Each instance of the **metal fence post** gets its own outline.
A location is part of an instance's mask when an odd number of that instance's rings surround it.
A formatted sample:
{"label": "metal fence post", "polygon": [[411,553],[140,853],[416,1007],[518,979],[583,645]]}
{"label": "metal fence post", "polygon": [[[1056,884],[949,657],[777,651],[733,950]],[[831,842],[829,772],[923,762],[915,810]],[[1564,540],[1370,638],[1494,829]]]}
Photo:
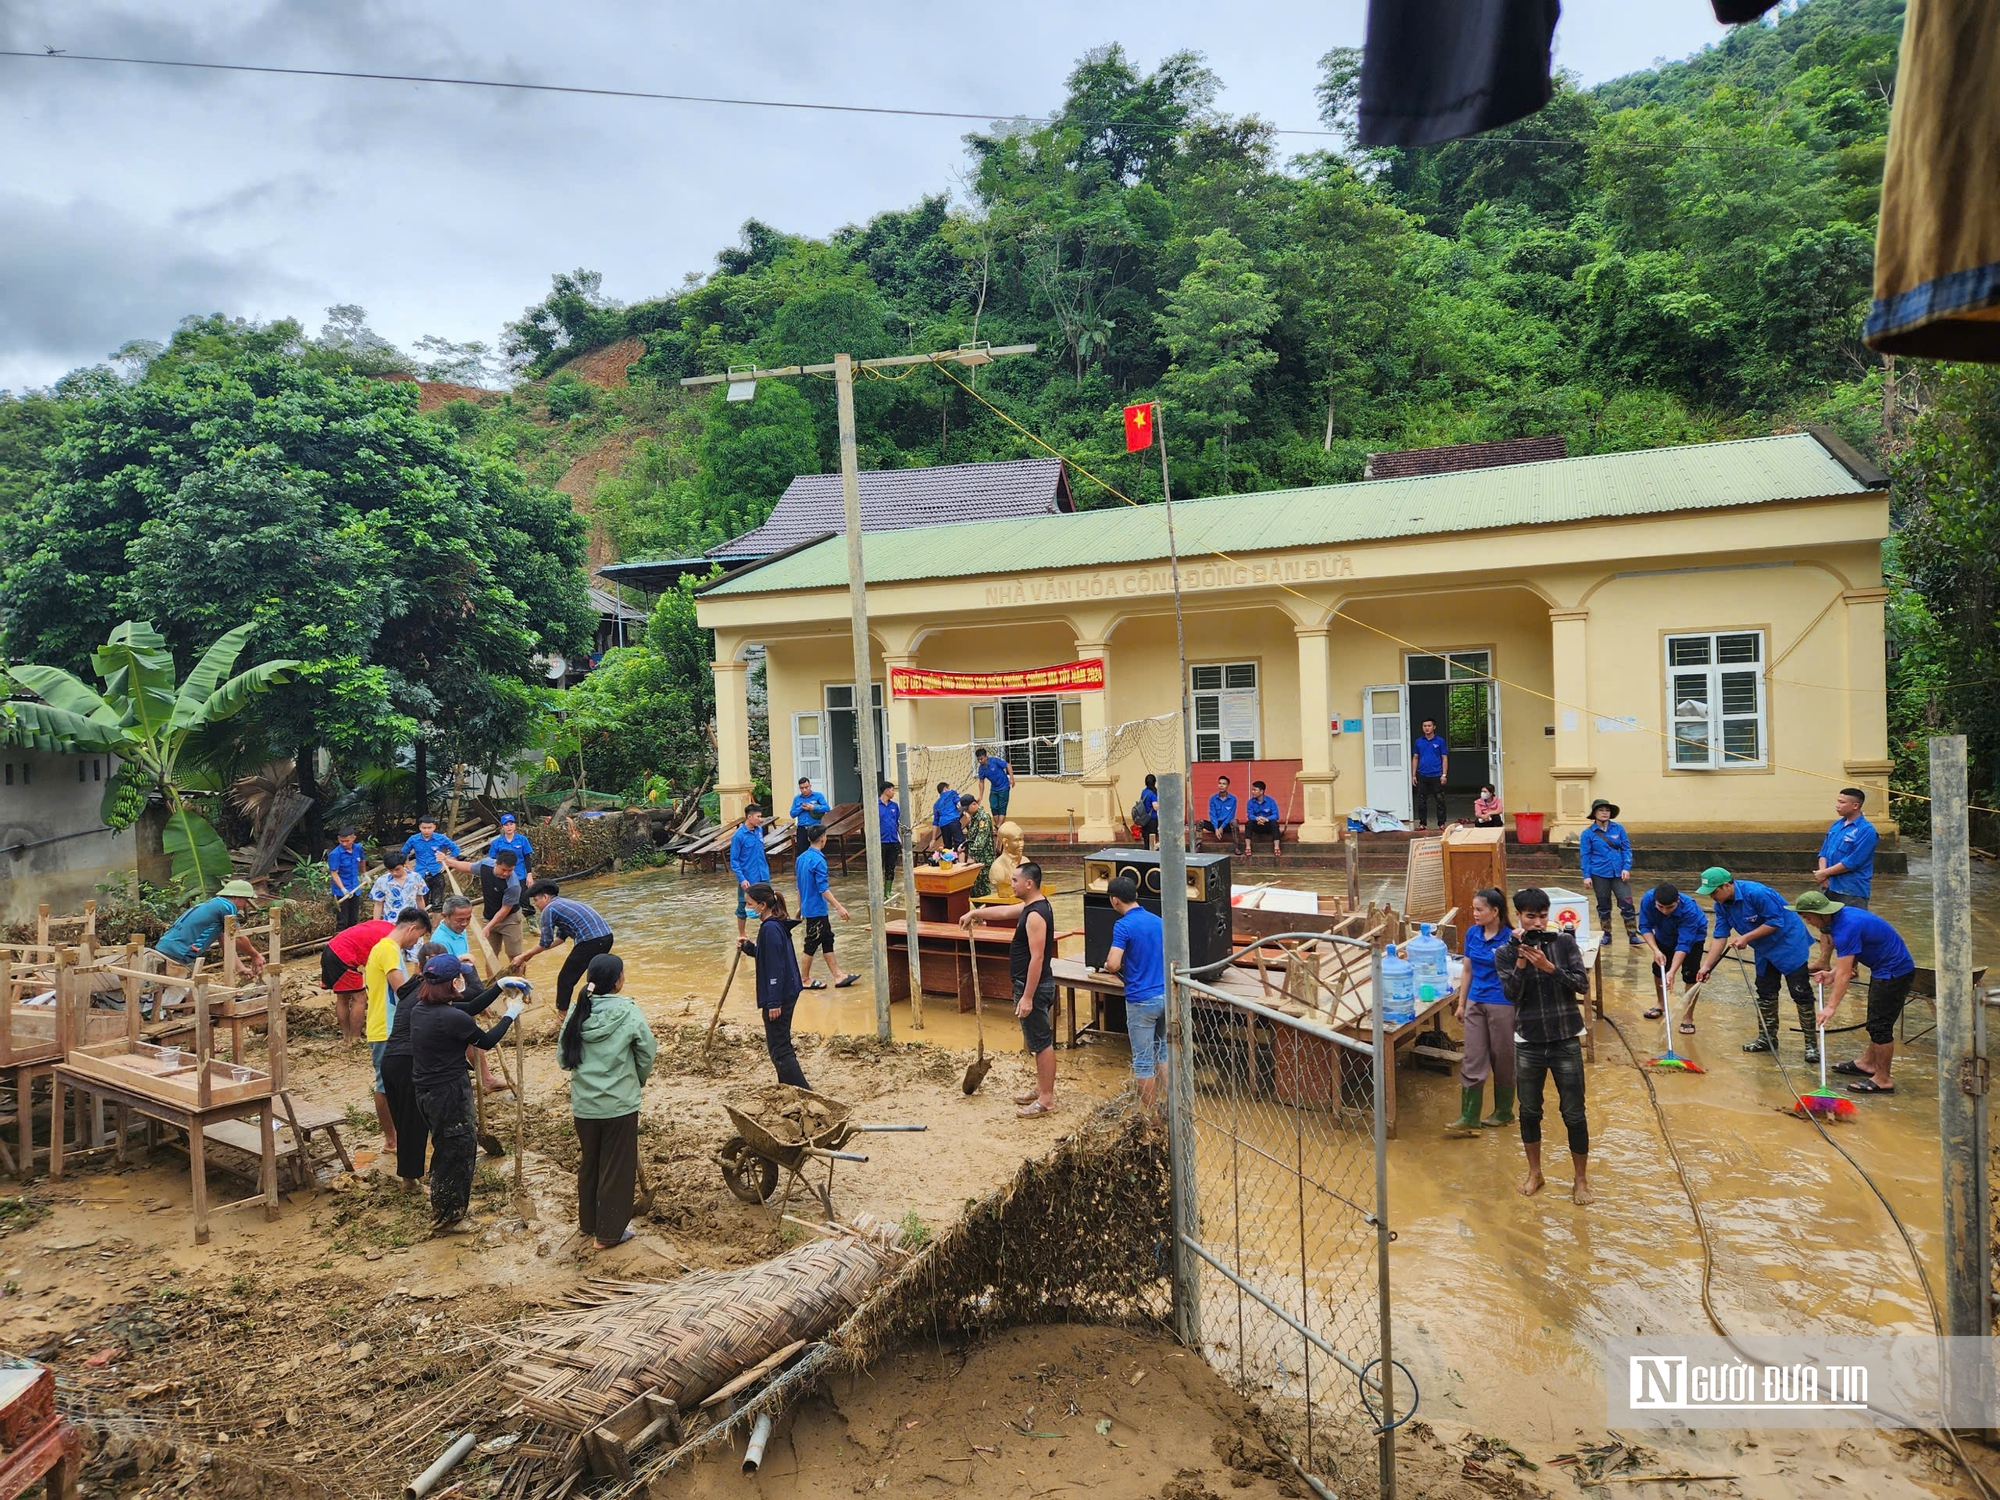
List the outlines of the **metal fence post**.
{"label": "metal fence post", "polygon": [[1383,1500],[1394,1500],[1396,1464],[1393,1403],[1394,1389],[1391,1338],[1391,1308],[1389,1250],[1391,1235],[1388,1219],[1388,1183],[1386,1123],[1388,1112],[1384,1000],[1383,951],[1378,947],[1371,960],[1373,1076],[1373,1142],[1375,1158],[1378,1328],[1382,1431],[1378,1436],[1379,1493]]}
{"label": "metal fence post", "polygon": [[1186,854],[1183,838],[1184,781],[1178,772],[1159,776],[1161,909],[1164,957],[1170,981],[1168,1123],[1171,1208],[1174,1324],[1176,1335],[1190,1349],[1201,1345],[1200,1278],[1197,1259],[1186,1244],[1200,1237],[1195,1188],[1194,1075],[1194,1034],[1191,997],[1181,982],[1189,963]]}
{"label": "metal fence post", "polygon": [[915,857],[916,807],[911,795],[907,743],[897,742],[895,749],[898,789],[903,823],[899,831],[902,835],[901,885],[903,890],[910,1003],[913,1029],[924,1029],[924,1022],[919,943],[919,909],[914,877]]}
{"label": "metal fence post", "polygon": [[1990,1331],[1987,1165],[1986,1061],[1983,1011],[1972,982],[1967,742],[1961,735],[1929,740],[1939,1109],[1942,1160],[1943,1234],[1945,1265],[1944,1333],[1954,1337],[1985,1337]]}

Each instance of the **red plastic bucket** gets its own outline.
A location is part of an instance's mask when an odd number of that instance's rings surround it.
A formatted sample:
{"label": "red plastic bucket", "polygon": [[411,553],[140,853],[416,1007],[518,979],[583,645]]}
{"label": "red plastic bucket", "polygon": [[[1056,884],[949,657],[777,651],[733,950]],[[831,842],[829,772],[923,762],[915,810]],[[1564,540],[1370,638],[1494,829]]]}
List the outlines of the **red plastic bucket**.
{"label": "red plastic bucket", "polygon": [[1518,843],[1527,844],[1540,844],[1543,840],[1545,814],[1537,812],[1517,812],[1514,816]]}

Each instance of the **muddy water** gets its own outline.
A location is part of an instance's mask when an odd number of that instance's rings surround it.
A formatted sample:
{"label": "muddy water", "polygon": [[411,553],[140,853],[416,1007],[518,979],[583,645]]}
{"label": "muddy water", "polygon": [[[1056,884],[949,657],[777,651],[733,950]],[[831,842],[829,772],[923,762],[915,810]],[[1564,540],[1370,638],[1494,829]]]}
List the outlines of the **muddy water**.
{"label": "muddy water", "polygon": [[[1567,1157],[1551,1094],[1547,1104],[1549,1189],[1533,1200],[1517,1195],[1522,1153],[1513,1130],[1453,1142],[1441,1136],[1457,1105],[1454,1079],[1406,1067],[1399,1073],[1399,1138],[1390,1148],[1398,1354],[1419,1378],[1425,1418],[1505,1435],[1529,1451],[1559,1452],[1604,1427],[1603,1339],[1628,1331],[1704,1334],[1701,1241],[1631,1056],[1615,1029],[1603,1025],[1587,1078],[1596,1204],[1580,1210],[1567,1200]],[[1902,1241],[1866,1183],[1804,1123],[1781,1112],[1795,1091],[1812,1087],[1788,999],[1782,1000],[1789,1085],[1771,1059],[1739,1051],[1756,1026],[1748,987],[1726,963],[1698,1009],[1699,1034],[1673,1040],[1709,1071],[1653,1077],[1713,1242],[1712,1302],[1731,1333],[1929,1331],[1929,1308]],[[678,1014],[692,991],[698,1013],[714,1003],[736,931],[727,878],[656,871],[579,884],[576,892],[613,921],[633,992]],[[1897,1096],[1862,1101],[1856,1122],[1834,1128],[1902,1216],[1941,1290],[1936,1070],[1928,1004],[1914,1001],[1895,1069]],[[866,941],[851,923],[842,928],[841,964],[864,975],[851,990],[808,993],[798,1009],[800,1031],[874,1033]],[[1661,1050],[1659,1023],[1643,1021],[1650,970],[1618,936],[1604,958],[1608,1010],[1640,1058]],[[1921,963],[1931,962],[1930,880],[1926,863],[1914,858],[1909,876],[1878,879],[1875,909],[1896,923]],[[1059,1054],[1065,1087],[1109,1095],[1127,1078],[1124,1048],[1110,1041]],[[1974,869],[1976,960],[2000,960],[2000,880],[1984,867]],[[974,1020],[931,1004],[922,1033],[897,1006],[896,1036],[970,1050]],[[1803,1434],[1769,1434],[1794,1441],[1779,1473],[1826,1471],[1835,1447]],[[1718,1437],[1690,1441],[1686,1455],[1744,1465],[1743,1450]],[[1011,1052],[1020,1044],[1010,1017],[989,1015],[988,1047]],[[835,891],[853,912],[866,910],[862,878],[836,879]],[[1080,896],[1055,898],[1059,926],[1081,927]],[[1830,1039],[1830,1059],[1855,1055],[1865,1039],[1858,1032]],[[729,1003],[732,1017],[751,1020],[744,972]],[[1864,999],[1852,993],[1834,1025],[1859,1023]],[[1331,891],[1340,877],[1305,873],[1296,883]],[[551,982],[554,962],[542,960],[534,975]],[[1773,879],[1789,894],[1803,878]]]}

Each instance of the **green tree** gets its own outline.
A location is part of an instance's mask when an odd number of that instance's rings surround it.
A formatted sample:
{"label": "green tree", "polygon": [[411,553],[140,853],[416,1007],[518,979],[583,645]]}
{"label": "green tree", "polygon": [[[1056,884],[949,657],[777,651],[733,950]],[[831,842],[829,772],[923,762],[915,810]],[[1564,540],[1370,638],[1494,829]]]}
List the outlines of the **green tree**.
{"label": "green tree", "polygon": [[[186,678],[177,684],[175,662],[165,639],[147,621],[126,621],[115,627],[90,662],[104,688],[96,691],[62,668],[32,664],[8,668],[14,683],[40,701],[4,703],[9,737],[36,748],[64,753],[87,751],[114,754],[135,769],[159,815],[162,848],[171,861],[173,879],[188,891],[210,892],[229,874],[229,852],[215,829],[186,803],[183,758],[191,740],[245,708],[253,699],[279,685],[299,662],[268,660],[240,674],[228,675],[256,626],[244,624],[215,639]],[[105,783],[105,815],[108,820],[124,779],[116,776]]]}
{"label": "green tree", "polygon": [[1278,356],[1262,342],[1278,317],[1278,305],[1263,276],[1251,269],[1243,244],[1227,230],[1219,229],[1195,241],[1198,257],[1195,267],[1167,299],[1167,309],[1157,318],[1161,336],[1173,359],[1159,386],[1180,426],[1197,436],[1220,435],[1222,488],[1230,489],[1228,444],[1231,433],[1245,421],[1257,378],[1276,364]]}

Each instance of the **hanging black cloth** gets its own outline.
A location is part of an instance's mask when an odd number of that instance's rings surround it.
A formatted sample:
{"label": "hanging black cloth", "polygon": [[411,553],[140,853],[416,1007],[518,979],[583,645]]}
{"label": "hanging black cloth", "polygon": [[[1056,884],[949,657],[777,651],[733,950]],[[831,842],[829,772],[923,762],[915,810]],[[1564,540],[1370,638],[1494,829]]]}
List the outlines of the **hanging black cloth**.
{"label": "hanging black cloth", "polygon": [[1551,47],[1560,8],[1558,0],[1371,0],[1360,82],[1358,139],[1361,145],[1412,147],[1464,137],[1514,122],[1541,109],[1551,98]]}

